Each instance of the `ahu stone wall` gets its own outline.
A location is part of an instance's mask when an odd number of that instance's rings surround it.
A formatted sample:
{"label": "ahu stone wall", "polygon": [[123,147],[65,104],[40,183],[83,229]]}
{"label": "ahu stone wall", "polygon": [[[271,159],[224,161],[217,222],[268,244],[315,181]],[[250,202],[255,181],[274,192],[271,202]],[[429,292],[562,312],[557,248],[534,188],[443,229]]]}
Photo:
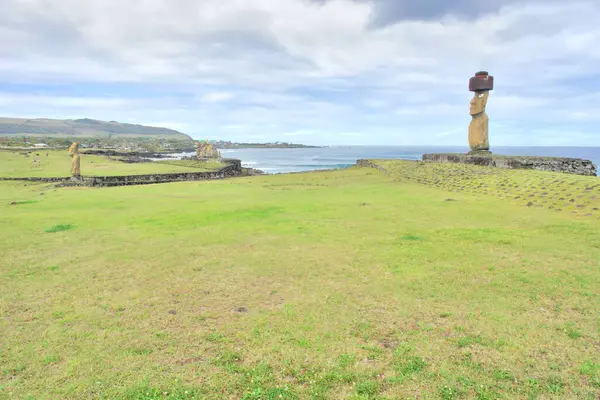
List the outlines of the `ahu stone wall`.
{"label": "ahu stone wall", "polygon": [[517,169],[509,169],[458,163],[442,163],[404,160],[359,160],[356,164],[360,167],[375,168],[387,175],[391,181],[429,186],[446,192],[472,194],[479,196],[492,196],[511,203],[534,208],[544,208],[550,211],[569,214],[594,219],[600,219],[600,177]]}
{"label": "ahu stone wall", "polygon": [[449,163],[458,163],[501,168],[508,169],[524,169],[556,172],[587,176],[597,176],[597,168],[591,161],[577,158],[543,157],[527,156],[511,156],[493,155],[487,154],[481,155],[450,153],[436,153],[432,154],[424,154],[422,158],[426,162]]}
{"label": "ahu stone wall", "polygon": [[79,179],[74,179],[69,177],[57,178],[0,178],[0,180],[12,180],[38,182],[58,183],[58,186],[72,186],[105,187],[139,185],[189,181],[198,181],[223,179],[242,175],[243,171],[240,160],[234,159],[225,159],[222,161],[228,165],[215,171],[171,173],[161,174],[130,175],[122,176],[83,176]]}

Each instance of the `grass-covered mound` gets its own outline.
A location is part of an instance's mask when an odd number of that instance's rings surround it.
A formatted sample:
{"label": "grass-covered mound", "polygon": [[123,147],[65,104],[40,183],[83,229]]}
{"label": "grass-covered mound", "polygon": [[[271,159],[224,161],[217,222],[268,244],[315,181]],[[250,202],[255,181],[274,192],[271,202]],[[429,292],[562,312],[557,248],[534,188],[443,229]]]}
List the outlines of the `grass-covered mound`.
{"label": "grass-covered mound", "polygon": [[600,218],[600,178],[596,177],[569,175],[561,173],[521,170],[509,170],[491,167],[457,164],[446,164],[430,163],[396,160],[372,160],[371,163],[380,168],[395,179],[402,182],[423,184],[459,193],[469,193],[479,195],[490,195],[517,204],[588,217]]}
{"label": "grass-covered mound", "polygon": [[217,160],[218,159],[210,160],[195,160],[164,160],[154,162],[158,164],[170,165],[180,167],[184,167],[193,168],[199,170],[214,170],[225,167],[227,164]]}
{"label": "grass-covered mound", "polygon": [[[0,178],[45,177],[70,177],[71,159],[67,150],[47,150],[41,149],[32,151],[16,150],[0,150]],[[114,158],[98,155],[80,154],[82,176],[115,176],[169,173],[179,173],[209,171],[225,166],[219,163],[203,163],[188,161],[155,162],[137,163],[126,163]],[[40,167],[36,166],[31,162],[33,158],[40,160]]]}
{"label": "grass-covered mound", "polygon": [[[452,192],[396,180],[372,168],[341,171],[102,189],[65,188],[0,181],[0,398],[71,399],[259,399],[540,398],[597,398],[600,393],[600,319],[600,227],[599,220],[514,204],[484,193]],[[532,172],[527,180],[544,179],[549,175]]]}

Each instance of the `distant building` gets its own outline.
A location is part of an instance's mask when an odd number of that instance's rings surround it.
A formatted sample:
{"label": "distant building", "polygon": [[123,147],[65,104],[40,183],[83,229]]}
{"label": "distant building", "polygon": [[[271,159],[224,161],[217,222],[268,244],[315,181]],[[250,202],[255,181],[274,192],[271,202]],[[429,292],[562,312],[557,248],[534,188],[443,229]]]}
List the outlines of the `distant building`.
{"label": "distant building", "polygon": [[34,144],[34,147],[42,148],[43,147],[48,147],[48,145],[43,143],[36,143],[38,144]]}

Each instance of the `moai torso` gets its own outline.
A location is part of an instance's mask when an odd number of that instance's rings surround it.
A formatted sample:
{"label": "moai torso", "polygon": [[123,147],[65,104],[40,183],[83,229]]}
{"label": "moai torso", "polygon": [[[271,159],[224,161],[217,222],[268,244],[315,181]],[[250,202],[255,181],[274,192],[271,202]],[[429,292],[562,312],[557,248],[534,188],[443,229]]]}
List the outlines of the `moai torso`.
{"label": "moai torso", "polygon": [[72,160],[71,173],[73,177],[79,177],[80,175],[80,155],[78,147],[79,146],[77,142],[75,142],[69,147],[69,152],[72,158]]}
{"label": "moai torso", "polygon": [[475,92],[470,104],[470,115],[473,117],[469,127],[469,145],[472,151],[489,151],[489,129],[488,127],[489,119],[485,111],[489,94],[489,91],[485,91],[481,92]]}

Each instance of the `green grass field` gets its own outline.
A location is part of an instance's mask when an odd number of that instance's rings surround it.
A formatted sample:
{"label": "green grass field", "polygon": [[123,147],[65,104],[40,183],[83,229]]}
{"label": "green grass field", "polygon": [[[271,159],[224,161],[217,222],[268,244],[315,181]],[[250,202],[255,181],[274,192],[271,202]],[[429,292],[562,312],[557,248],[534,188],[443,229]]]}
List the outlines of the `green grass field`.
{"label": "green grass field", "polygon": [[[11,177],[15,178],[26,177],[70,177],[71,159],[67,150],[32,150],[29,155],[25,156],[26,151],[14,151],[4,150],[0,151],[0,177]],[[100,176],[133,175],[159,173],[196,172],[213,170],[223,166],[222,164],[210,164],[182,161],[164,161],[149,163],[124,163],[114,159],[103,156],[81,154],[81,172],[83,176]],[[41,159],[40,167],[33,167],[32,158]]]}
{"label": "green grass field", "polygon": [[[400,179],[405,173],[404,163],[388,163],[389,175],[368,167],[328,172],[115,188],[63,188],[19,182],[0,182],[0,399],[266,399],[597,399],[600,394],[600,220],[574,214],[518,204],[478,191],[453,192]],[[529,172],[514,178],[541,182],[549,178],[547,173]],[[587,177],[583,189],[599,181]],[[560,175],[568,183],[581,178]]]}

